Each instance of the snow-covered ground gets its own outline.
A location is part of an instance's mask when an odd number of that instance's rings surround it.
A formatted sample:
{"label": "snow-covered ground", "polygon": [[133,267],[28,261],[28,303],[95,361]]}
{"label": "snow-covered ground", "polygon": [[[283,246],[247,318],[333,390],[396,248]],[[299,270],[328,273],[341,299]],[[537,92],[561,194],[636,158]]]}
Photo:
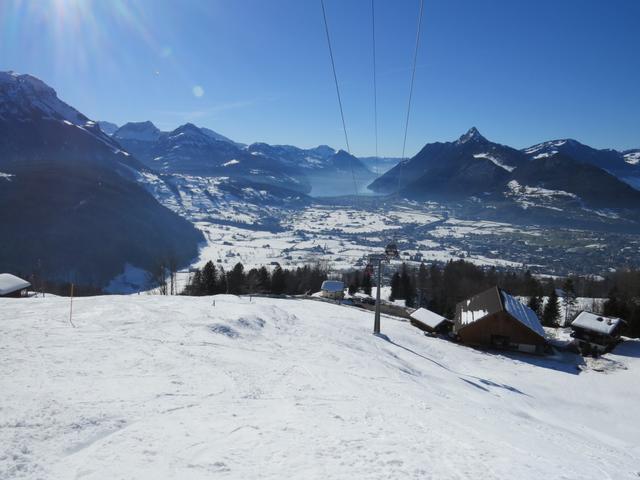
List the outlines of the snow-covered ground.
{"label": "snow-covered ground", "polygon": [[69,323],[69,298],[0,299],[0,478],[89,479],[331,478],[538,479],[637,479],[640,471],[640,410],[636,407],[640,386],[640,341],[626,341],[594,368],[571,355],[549,358],[483,353],[436,338],[426,337],[407,323],[384,316],[381,327],[389,340],[371,335],[372,313],[312,300],[249,298],[226,296],[192,298],[134,295],[74,299],[74,329]]}

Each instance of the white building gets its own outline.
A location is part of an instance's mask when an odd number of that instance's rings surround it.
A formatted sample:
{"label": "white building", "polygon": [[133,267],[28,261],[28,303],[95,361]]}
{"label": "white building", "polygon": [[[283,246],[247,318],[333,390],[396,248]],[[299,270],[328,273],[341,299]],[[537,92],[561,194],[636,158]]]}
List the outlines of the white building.
{"label": "white building", "polygon": [[0,297],[21,297],[25,295],[27,290],[31,285],[29,282],[9,273],[2,273],[0,276]]}
{"label": "white building", "polygon": [[344,282],[336,280],[326,280],[322,283],[321,290],[321,296],[325,298],[338,299],[344,299],[344,291],[345,287]]}

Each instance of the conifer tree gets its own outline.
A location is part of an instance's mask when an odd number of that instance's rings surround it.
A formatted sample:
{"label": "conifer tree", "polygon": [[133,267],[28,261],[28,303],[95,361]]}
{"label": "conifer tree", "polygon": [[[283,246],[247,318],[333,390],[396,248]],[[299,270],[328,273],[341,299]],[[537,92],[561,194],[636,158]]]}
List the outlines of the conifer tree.
{"label": "conifer tree", "polygon": [[215,287],[216,293],[220,293],[225,294],[230,292],[228,292],[228,288],[227,275],[223,267],[220,267],[220,272],[218,276],[219,279]]}
{"label": "conifer tree", "polygon": [[528,304],[529,308],[531,308],[536,314],[539,318],[542,317],[542,300],[539,296],[535,295],[532,295],[529,299]]}
{"label": "conifer tree", "polygon": [[281,267],[277,265],[272,274],[271,279],[271,289],[273,294],[279,295],[284,293],[286,288],[286,281],[284,273]]}
{"label": "conifer tree", "polygon": [[391,287],[390,300],[393,301],[399,298],[404,298],[401,291],[401,287],[400,274],[397,272],[395,272],[392,277],[391,282]]}
{"label": "conifer tree", "polygon": [[270,274],[268,270],[264,265],[258,271],[259,276],[258,285],[259,291],[262,293],[267,293],[271,291],[271,278]]}
{"label": "conifer tree", "polygon": [[363,275],[362,282],[362,289],[364,294],[370,296],[372,291],[372,282],[370,274],[367,270]]}
{"label": "conifer tree", "polygon": [[212,295],[218,293],[216,287],[216,268],[212,261],[208,261],[205,265],[202,271],[201,284],[201,295]]}
{"label": "conifer tree", "polygon": [[565,326],[573,314],[573,310],[577,304],[576,295],[574,284],[572,279],[568,277],[563,284],[562,289],[564,293],[563,301],[563,305],[565,309],[565,317],[563,320]]}
{"label": "conifer tree", "polygon": [[542,321],[543,325],[550,327],[555,327],[558,323],[558,319],[560,315],[560,309],[558,301],[558,297],[555,289],[552,289],[551,293],[544,308],[543,313]]}
{"label": "conifer tree", "polygon": [[227,276],[227,280],[228,284],[227,287],[228,293],[232,294],[237,295],[244,293],[245,289],[245,280],[244,267],[241,262],[238,262]]}

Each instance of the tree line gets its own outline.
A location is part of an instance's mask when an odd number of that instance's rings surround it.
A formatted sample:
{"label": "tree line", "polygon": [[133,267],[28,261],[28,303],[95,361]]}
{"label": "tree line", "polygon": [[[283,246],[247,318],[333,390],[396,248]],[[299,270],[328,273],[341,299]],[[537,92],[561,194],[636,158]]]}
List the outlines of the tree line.
{"label": "tree line", "polygon": [[221,267],[216,267],[213,261],[208,261],[202,269],[195,269],[192,273],[189,281],[181,294],[197,296],[221,294],[225,293],[238,295],[247,294],[264,294],[287,295],[310,294],[319,291],[323,281],[327,279],[327,271],[319,264],[311,266],[307,265],[293,269],[283,269],[280,265],[276,265],[272,272],[264,266],[246,271],[242,263],[237,263],[228,273]]}

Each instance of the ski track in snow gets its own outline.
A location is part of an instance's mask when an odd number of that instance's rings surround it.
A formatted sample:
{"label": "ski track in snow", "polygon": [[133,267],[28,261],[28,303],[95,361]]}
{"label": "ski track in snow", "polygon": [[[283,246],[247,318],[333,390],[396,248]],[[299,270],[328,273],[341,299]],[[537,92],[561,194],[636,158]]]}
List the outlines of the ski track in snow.
{"label": "ski track in snow", "polygon": [[74,299],[74,329],[68,323],[68,298],[0,299],[0,478],[92,479],[327,478],[504,479],[564,478],[569,479],[637,478],[640,471],[640,412],[637,408],[640,341],[629,341],[618,347],[620,354],[606,356],[623,367],[601,373],[587,368],[578,375],[578,357],[567,354],[563,360],[480,352],[439,339],[425,337],[406,322],[384,318],[382,327],[389,340],[371,335],[372,313],[312,300],[254,298],[227,296],[190,298],[138,295]]}

